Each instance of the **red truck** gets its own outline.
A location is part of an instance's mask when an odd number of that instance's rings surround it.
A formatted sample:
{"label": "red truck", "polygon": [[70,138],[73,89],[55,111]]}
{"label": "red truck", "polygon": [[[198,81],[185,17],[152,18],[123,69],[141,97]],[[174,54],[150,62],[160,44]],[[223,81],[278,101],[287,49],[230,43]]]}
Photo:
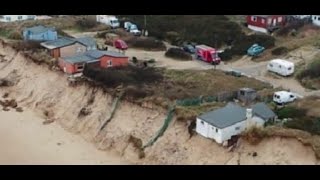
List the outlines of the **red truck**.
{"label": "red truck", "polygon": [[221,60],[216,49],[205,45],[197,45],[196,48],[196,59],[199,59],[212,64],[216,65],[220,64]]}

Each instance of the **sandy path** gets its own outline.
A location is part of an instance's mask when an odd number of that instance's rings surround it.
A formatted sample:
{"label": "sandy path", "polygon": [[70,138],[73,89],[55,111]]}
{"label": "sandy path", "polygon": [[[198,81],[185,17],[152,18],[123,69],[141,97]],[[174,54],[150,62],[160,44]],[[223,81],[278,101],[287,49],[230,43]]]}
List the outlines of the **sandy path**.
{"label": "sandy path", "polygon": [[58,124],[54,123],[47,125],[42,124],[43,120],[30,111],[25,111],[22,113],[14,112],[16,111],[6,112],[0,110],[0,164],[77,164],[128,164],[117,155],[97,150],[93,145],[87,142],[82,138],[80,136],[69,133],[63,129]]}

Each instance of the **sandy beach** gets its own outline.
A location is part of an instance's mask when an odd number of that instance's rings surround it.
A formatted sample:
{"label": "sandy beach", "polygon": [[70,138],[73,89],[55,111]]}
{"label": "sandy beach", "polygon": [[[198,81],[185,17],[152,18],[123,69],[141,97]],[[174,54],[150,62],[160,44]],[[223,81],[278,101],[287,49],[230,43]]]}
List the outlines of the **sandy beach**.
{"label": "sandy beach", "polygon": [[30,111],[25,111],[21,113],[13,111],[5,112],[0,109],[0,164],[7,164],[14,165],[25,164],[29,165],[46,164],[50,165],[63,164],[73,164],[77,165],[86,164],[90,164],[94,165],[99,164],[129,164],[122,160],[120,156],[106,152],[97,150],[94,145],[86,141],[79,136],[71,134],[63,129],[55,123],[47,125],[42,124],[43,120]]}

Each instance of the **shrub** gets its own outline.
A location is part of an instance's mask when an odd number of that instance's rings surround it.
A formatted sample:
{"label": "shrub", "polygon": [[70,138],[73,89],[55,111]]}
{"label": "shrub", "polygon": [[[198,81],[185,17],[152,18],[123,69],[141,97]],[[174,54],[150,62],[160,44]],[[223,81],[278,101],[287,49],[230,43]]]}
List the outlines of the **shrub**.
{"label": "shrub", "polygon": [[16,40],[21,40],[22,38],[22,37],[21,33],[17,31],[14,31],[9,34],[8,38]]}
{"label": "shrub", "polygon": [[230,49],[226,49],[225,51],[219,54],[219,57],[222,59],[220,60],[227,61],[232,59],[232,51]]}
{"label": "shrub", "polygon": [[105,69],[97,67],[86,66],[84,70],[84,75],[105,85],[109,87],[115,87],[122,84],[125,85],[134,85],[136,86],[148,83],[155,83],[162,80],[163,76],[160,72],[153,68],[140,68],[131,66],[125,67],[119,67],[109,68]]}
{"label": "shrub", "polygon": [[320,118],[313,119],[311,118],[305,117],[301,117],[301,118],[290,121],[289,121],[286,123],[285,124],[286,127],[296,129],[303,130],[308,132],[312,134],[320,134]]}
{"label": "shrub", "polygon": [[180,60],[192,60],[192,56],[186,52],[181,49],[177,48],[170,48],[165,54],[166,57],[168,57]]}
{"label": "shrub", "polygon": [[157,40],[154,38],[147,38],[135,37],[128,40],[126,40],[127,45],[135,48],[139,48],[147,50],[158,50],[162,51],[166,50],[166,47],[162,41]]}
{"label": "shrub", "polygon": [[304,22],[301,20],[302,21],[298,20],[297,20],[292,22],[291,22],[284,27],[280,28],[276,33],[276,35],[281,36],[285,36],[289,34],[291,32],[296,31],[302,27],[304,26]]}
{"label": "shrub", "polygon": [[292,106],[287,106],[285,107],[280,109],[276,112],[278,116],[278,118],[282,119],[285,118],[301,118],[305,116],[306,114],[306,110],[302,109],[299,109]]}
{"label": "shrub", "polygon": [[98,23],[95,19],[86,17],[81,19],[80,19],[76,21],[76,25],[81,29],[88,29],[93,28],[98,25]]}
{"label": "shrub", "polygon": [[13,48],[19,51],[27,50],[31,50],[34,51],[41,48],[40,42],[36,41],[22,41],[20,42],[16,42],[12,44]]}
{"label": "shrub", "polygon": [[283,46],[276,48],[273,50],[272,49],[272,53],[271,51],[272,55],[277,55],[277,56],[285,54],[289,51],[288,50],[286,47],[281,47]]}
{"label": "shrub", "polygon": [[319,78],[320,76],[320,70],[319,72],[320,66],[320,59],[318,59],[316,60],[308,66],[306,70],[300,72],[297,76],[297,78],[301,80],[302,79],[307,77],[312,78]]}

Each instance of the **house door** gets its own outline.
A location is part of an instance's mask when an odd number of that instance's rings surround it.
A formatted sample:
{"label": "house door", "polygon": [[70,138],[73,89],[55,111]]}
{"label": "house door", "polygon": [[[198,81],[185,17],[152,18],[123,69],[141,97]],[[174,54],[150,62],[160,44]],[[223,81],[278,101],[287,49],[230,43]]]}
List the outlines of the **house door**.
{"label": "house door", "polygon": [[273,26],[275,26],[277,25],[277,19],[275,19],[277,18],[273,19],[273,24],[272,22]]}

